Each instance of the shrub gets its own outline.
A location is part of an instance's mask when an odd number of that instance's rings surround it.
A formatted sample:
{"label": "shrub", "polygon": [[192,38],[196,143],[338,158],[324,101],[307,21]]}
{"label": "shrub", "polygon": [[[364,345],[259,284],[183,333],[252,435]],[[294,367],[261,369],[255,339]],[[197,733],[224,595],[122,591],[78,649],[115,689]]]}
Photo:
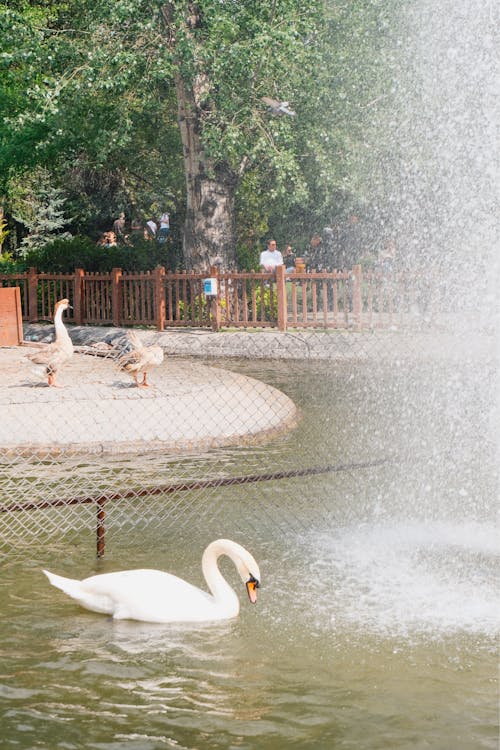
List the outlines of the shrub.
{"label": "shrub", "polygon": [[145,240],[141,237],[131,239],[130,244],[121,244],[111,247],[98,246],[90,237],[79,236],[69,239],[57,239],[36,250],[31,251],[25,257],[25,267],[35,267],[39,272],[72,273],[76,267],[91,272],[106,272],[115,267],[120,268],[125,271],[140,271],[151,270],[160,264],[168,268],[173,266],[170,260],[172,253],[170,243],[160,246],[154,242]]}
{"label": "shrub", "polygon": [[40,248],[31,251],[26,254],[26,267],[34,267],[41,272],[70,273],[76,268],[83,268],[89,271],[99,271],[99,257],[103,253],[90,238],[77,236],[70,239],[56,239]]}
{"label": "shrub", "polygon": [[0,256],[0,273],[7,274],[23,273],[26,269],[26,262],[22,259],[14,259],[12,253],[2,253]]}
{"label": "shrub", "polygon": [[[278,308],[277,297],[275,290],[271,297],[271,288],[265,285],[264,290],[263,301],[266,321],[276,321],[278,317]],[[262,293],[262,289],[260,285],[255,288],[255,295],[257,312],[257,316],[260,317],[261,313]]]}

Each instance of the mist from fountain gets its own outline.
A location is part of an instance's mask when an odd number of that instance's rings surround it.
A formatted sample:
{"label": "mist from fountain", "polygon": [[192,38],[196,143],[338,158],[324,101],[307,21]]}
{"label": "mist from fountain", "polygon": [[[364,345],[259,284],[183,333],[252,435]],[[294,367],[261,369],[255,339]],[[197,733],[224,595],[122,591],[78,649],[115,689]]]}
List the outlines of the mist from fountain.
{"label": "mist from fountain", "polygon": [[392,49],[386,50],[386,66],[391,78],[390,89],[379,103],[368,126],[376,136],[370,161],[371,183],[387,231],[395,237],[403,265],[439,279],[437,292],[445,308],[456,313],[459,326],[471,325],[492,331],[498,324],[498,289],[500,274],[497,248],[499,232],[498,153],[499,98],[498,93],[498,58],[500,18],[498,3],[491,0],[420,0],[406,5],[398,22],[399,31],[393,40]]}
{"label": "mist from fountain", "polygon": [[[403,420],[398,427],[400,444],[395,447],[408,463],[402,463],[399,485],[392,497],[386,487],[378,487],[378,501],[374,499],[371,517],[347,518],[327,534],[313,533],[303,557],[313,557],[308,578],[318,584],[316,617],[322,628],[389,635],[424,634],[433,638],[466,633],[494,637],[499,627],[497,576],[500,552],[497,517],[499,452],[498,353],[495,344],[499,324],[498,177],[498,36],[500,6],[491,0],[418,0],[405,6],[392,50],[385,50],[393,84],[367,123],[367,141],[378,142],[370,157],[372,186],[380,223],[373,231],[395,237],[401,266],[422,276],[429,297],[437,297],[447,316],[447,329],[462,340],[484,334],[492,342],[489,361],[475,361],[470,350],[454,367],[434,370],[435,385],[414,371],[410,381],[392,385],[380,396],[390,403],[408,404],[408,417],[432,457],[426,466],[418,466],[417,439],[408,443]],[[439,434],[432,422],[446,421],[448,434]]]}

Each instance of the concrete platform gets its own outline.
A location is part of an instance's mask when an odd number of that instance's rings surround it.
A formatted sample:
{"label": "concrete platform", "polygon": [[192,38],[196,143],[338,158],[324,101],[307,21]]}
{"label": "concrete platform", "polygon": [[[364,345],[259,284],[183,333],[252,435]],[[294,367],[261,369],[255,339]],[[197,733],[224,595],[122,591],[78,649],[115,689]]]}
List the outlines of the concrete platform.
{"label": "concrete platform", "polygon": [[[275,331],[213,333],[203,330],[137,331],[144,344],[159,344],[165,352],[165,362],[151,377],[152,389],[136,389],[127,375],[119,371],[111,358],[76,354],[61,374],[62,389],[48,388],[42,379],[34,374],[25,354],[35,349],[27,347],[0,348],[0,450],[53,452],[122,452],[144,450],[161,450],[171,453],[258,442],[294,427],[299,414],[292,401],[280,391],[256,380],[205,363],[211,358],[251,358],[394,362],[427,360],[466,363],[498,363],[498,349],[493,332],[477,331],[461,324],[455,333],[433,330],[411,334],[395,331],[361,333],[302,331],[283,333]],[[91,345],[115,344],[125,331],[116,328],[68,326],[73,342],[82,352]],[[25,325],[24,338],[30,342],[47,342],[53,340],[53,325]]]}
{"label": "concrete platform", "polygon": [[76,353],[58,377],[64,388],[51,388],[34,372],[32,363],[25,356],[36,348],[25,346],[0,348],[0,368],[2,375],[0,386],[0,452],[72,453],[121,452],[160,450],[173,454],[216,447],[260,442],[295,427],[298,412],[293,402],[282,392],[257,380],[216,367],[175,357],[166,357],[163,365],[150,375],[151,388],[136,388],[127,374],[120,371],[111,357]]}

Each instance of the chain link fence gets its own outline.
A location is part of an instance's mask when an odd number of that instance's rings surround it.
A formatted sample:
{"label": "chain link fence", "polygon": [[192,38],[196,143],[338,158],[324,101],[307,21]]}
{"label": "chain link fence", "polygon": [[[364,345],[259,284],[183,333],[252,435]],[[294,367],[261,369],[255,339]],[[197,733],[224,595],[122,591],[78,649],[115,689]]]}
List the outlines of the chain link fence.
{"label": "chain link fence", "polygon": [[[76,352],[57,375],[63,387],[52,389],[26,356],[52,340],[52,327],[25,326],[25,345],[0,348],[3,378],[0,390],[2,417],[0,428],[0,546],[5,553],[27,553],[31,545],[76,542],[95,547],[100,557],[110,545],[155,545],[170,534],[201,527],[215,537],[236,535],[267,526],[278,536],[345,518],[353,497],[373,513],[373,505],[401,492],[401,476],[405,475],[406,488],[421,483],[423,474],[439,482],[444,460],[459,463],[463,446],[450,440],[457,418],[464,428],[493,441],[493,427],[487,420],[486,395],[497,375],[492,333],[431,329],[417,332],[285,332],[138,331],[142,347],[161,346],[164,362],[149,373],[149,387],[140,387],[119,365],[119,355],[133,347],[124,329],[75,327],[70,330]],[[456,408],[460,382],[460,372],[478,372],[482,386],[476,394],[477,403]]]}

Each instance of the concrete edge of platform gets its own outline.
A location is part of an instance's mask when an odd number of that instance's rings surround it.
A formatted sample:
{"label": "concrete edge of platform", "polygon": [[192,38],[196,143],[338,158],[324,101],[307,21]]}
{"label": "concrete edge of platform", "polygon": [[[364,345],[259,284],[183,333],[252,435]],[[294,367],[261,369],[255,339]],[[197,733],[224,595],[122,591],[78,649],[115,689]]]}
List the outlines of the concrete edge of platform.
{"label": "concrete edge of platform", "polygon": [[[363,332],[337,330],[325,332],[316,330],[279,332],[275,330],[225,331],[216,333],[205,329],[170,329],[161,332],[150,329],[134,329],[146,344],[159,344],[167,355],[194,356],[212,359],[221,358],[293,359],[302,360],[369,360],[392,361],[400,359],[475,360],[498,360],[498,348],[496,338],[493,333],[475,332],[465,329],[452,332],[432,329],[409,331],[395,330],[375,330]],[[127,329],[110,327],[68,326],[74,345],[83,347],[104,342],[112,345],[126,334]],[[32,324],[24,326],[25,344],[52,340],[53,326],[40,324]]]}
{"label": "concrete edge of platform", "polygon": [[[191,362],[184,357],[165,362],[166,371],[147,393],[131,386],[120,390],[120,398],[115,397],[116,376],[114,358],[88,357],[82,354],[73,357],[65,370],[66,383],[63,389],[23,387],[32,384],[19,382],[19,373],[24,370],[26,354],[25,347],[1,347],[4,375],[0,395],[3,412],[1,447],[3,455],[26,453],[32,456],[75,456],[82,453],[101,454],[149,452],[166,452],[177,455],[229,447],[260,444],[292,430],[300,419],[299,409],[288,396],[275,387],[243,374],[215,366],[208,362],[200,362],[191,378]],[[232,416],[230,423],[224,420],[228,409]],[[128,421],[122,422],[125,409]]]}

